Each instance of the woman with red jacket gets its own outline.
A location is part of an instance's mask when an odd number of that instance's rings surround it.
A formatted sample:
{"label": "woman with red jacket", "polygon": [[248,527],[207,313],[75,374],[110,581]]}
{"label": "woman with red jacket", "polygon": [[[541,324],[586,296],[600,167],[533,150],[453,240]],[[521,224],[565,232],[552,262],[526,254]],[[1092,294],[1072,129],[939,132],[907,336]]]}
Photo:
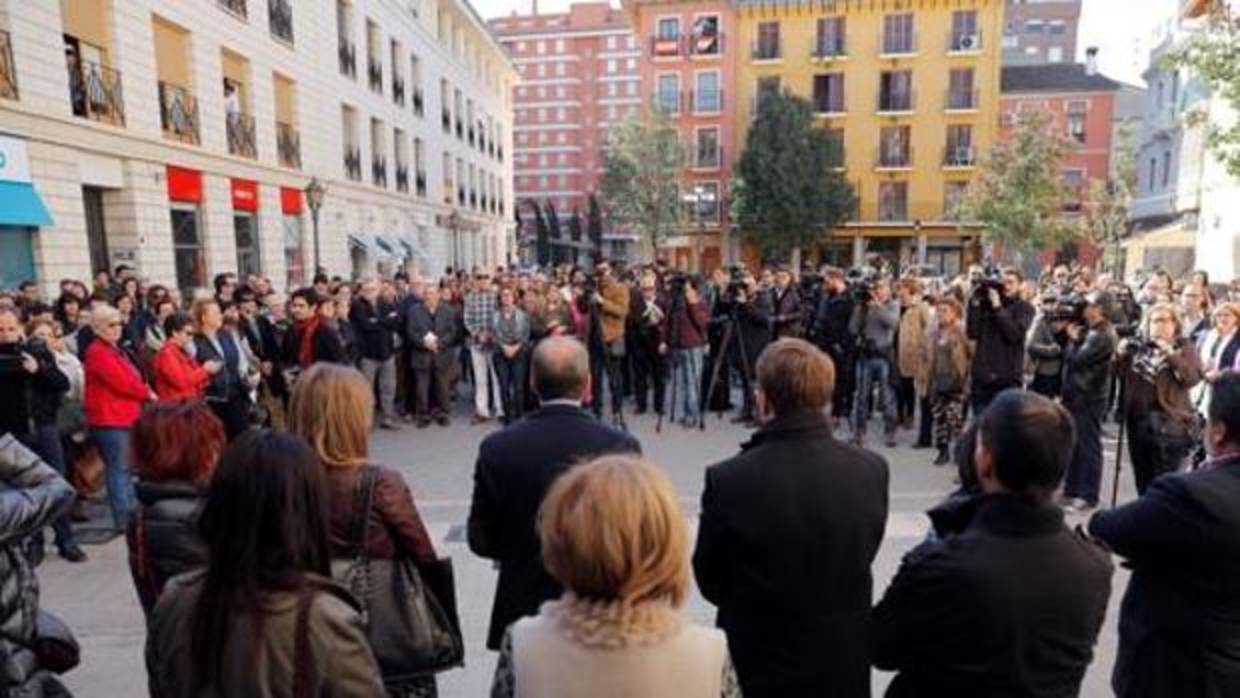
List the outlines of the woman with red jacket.
{"label": "woman with red jacket", "polygon": [[192,319],[184,313],[174,313],[165,320],[163,327],[166,341],[154,357],[153,367],[155,391],[161,401],[182,401],[202,398],[211,377],[221,369],[222,365],[219,361],[210,361],[200,364],[187,352],[193,342],[194,326]]}
{"label": "woman with red jacket", "polygon": [[84,358],[85,380],[84,406],[86,419],[105,466],[105,480],[116,532],[124,532],[133,504],[132,485],[128,460],[130,427],[138,418],[143,403],[155,397],[132,360],[119,346],[124,324],[118,311],[110,305],[98,304],[91,310],[91,325],[97,341],[90,342]]}

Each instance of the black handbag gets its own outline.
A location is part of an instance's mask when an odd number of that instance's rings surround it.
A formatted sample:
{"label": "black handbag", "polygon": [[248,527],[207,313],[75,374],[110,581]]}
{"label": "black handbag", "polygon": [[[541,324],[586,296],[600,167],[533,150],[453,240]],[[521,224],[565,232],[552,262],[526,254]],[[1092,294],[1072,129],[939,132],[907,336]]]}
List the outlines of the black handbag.
{"label": "black handbag", "polygon": [[392,559],[371,559],[366,544],[377,472],[373,466],[363,468],[355,490],[352,529],[353,557],[336,576],[350,589],[362,606],[362,618],[385,685],[395,687],[419,678],[463,665],[464,647],[457,614],[452,563],[450,557],[424,563],[405,556]]}
{"label": "black handbag", "polygon": [[37,611],[35,636],[32,648],[38,658],[40,666],[56,674],[63,674],[77,667],[80,661],[80,646],[69,627],[59,618],[48,611],[41,609]]}

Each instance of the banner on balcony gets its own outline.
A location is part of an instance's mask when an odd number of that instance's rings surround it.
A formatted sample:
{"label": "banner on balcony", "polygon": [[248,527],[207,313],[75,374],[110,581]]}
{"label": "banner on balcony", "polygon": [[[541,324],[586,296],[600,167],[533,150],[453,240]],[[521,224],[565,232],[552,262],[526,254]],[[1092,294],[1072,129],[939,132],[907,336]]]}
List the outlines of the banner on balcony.
{"label": "banner on balcony", "polygon": [[166,167],[167,186],[169,199],[176,202],[201,203],[203,198],[202,172],[195,170],[170,165]]}
{"label": "banner on balcony", "polygon": [[257,212],[259,208],[258,184],[255,180],[230,179],[233,210]]}

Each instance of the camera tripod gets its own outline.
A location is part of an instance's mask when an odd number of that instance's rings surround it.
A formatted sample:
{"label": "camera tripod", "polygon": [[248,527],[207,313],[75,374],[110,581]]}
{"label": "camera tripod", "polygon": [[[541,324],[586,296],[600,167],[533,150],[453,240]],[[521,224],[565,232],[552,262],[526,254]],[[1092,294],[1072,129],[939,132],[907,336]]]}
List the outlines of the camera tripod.
{"label": "camera tripod", "polygon": [[[681,314],[686,307],[683,288],[673,291],[668,312],[670,316],[668,340],[679,341]],[[666,341],[672,355],[668,373],[671,380],[670,403],[670,422],[675,423],[676,408],[678,404],[677,397],[676,362],[676,356],[674,352],[679,351],[670,348],[672,342]],[[656,433],[661,433],[664,410],[661,404],[656,421]]]}
{"label": "camera tripod", "polygon": [[[738,335],[737,329],[739,325],[738,312],[739,305],[735,300],[730,303],[727,314],[723,319],[724,325],[723,335],[719,351],[716,356],[711,369],[711,377],[706,390],[700,398],[699,430],[705,430],[705,423],[706,407],[719,382],[720,372],[724,364],[728,359],[732,342],[736,342],[739,352],[744,382],[752,387],[753,377],[750,373],[750,366],[744,339]],[[722,418],[722,409],[716,413]],[[747,396],[743,396],[743,400],[753,399]]]}

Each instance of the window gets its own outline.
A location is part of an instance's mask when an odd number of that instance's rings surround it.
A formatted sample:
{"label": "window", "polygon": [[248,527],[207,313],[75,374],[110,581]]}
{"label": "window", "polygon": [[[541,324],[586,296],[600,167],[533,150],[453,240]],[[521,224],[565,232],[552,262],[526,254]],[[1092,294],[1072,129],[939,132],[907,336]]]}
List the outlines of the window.
{"label": "window", "polygon": [[1025,33],[1033,35],[1039,35],[1044,33],[1044,22],[1039,19],[1031,19],[1026,22],[1025,29]]}
{"label": "window", "polygon": [[1058,36],[1066,34],[1066,23],[1062,20],[1051,20],[1048,25],[1049,34]]}
{"label": "window", "polygon": [[846,111],[845,102],[844,81],[845,77],[843,73],[832,73],[815,75],[813,85],[813,98],[814,108],[817,113],[842,113]]}
{"label": "window", "polygon": [[916,49],[914,30],[914,14],[908,13],[906,14],[888,15],[884,16],[883,29],[883,54],[912,54]]}
{"label": "window", "polygon": [[174,260],[177,286],[184,291],[203,287],[207,283],[204,251],[199,223],[198,207],[175,205],[171,210],[171,223],[174,248]]}
{"label": "window", "polygon": [[721,108],[721,91],[719,87],[719,72],[703,72],[696,75],[696,87],[694,103],[694,112],[718,112]]}
{"label": "window", "polygon": [[949,90],[946,108],[960,110],[977,108],[977,92],[974,87],[974,68],[963,68],[961,69],[951,69],[949,76]]}
{"label": "window", "polygon": [[880,182],[879,187],[879,220],[884,221],[908,221],[908,182]]}
{"label": "window", "polygon": [[614,74],[617,69],[617,63],[616,59],[607,59],[605,66],[605,70],[607,74]]}
{"label": "window", "polygon": [[913,106],[912,83],[912,71],[883,71],[880,78],[879,111],[884,112],[901,112],[912,111]]}
{"label": "window", "polygon": [[1047,61],[1050,63],[1058,63],[1063,62],[1063,47],[1059,46],[1052,46],[1047,48]]}
{"label": "window", "polygon": [[679,18],[672,17],[658,19],[657,28],[657,38],[660,40],[675,40],[679,38],[680,31],[679,26]]}
{"label": "window", "polygon": [[680,110],[679,76],[675,74],[658,76],[657,105],[663,112],[670,114],[678,114]]}
{"label": "window", "polygon": [[1157,162],[1156,158],[1152,158],[1149,160],[1148,179],[1148,190],[1151,192],[1155,191],[1155,186],[1157,171]]}
{"label": "window", "polygon": [[753,56],[755,60],[771,60],[780,58],[780,32],[779,21],[765,21],[759,23],[757,29],[757,43],[755,47]]}
{"label": "window", "polygon": [[693,184],[688,196],[688,204],[689,218],[694,222],[702,224],[707,223],[716,223],[719,219],[719,184],[715,182],[701,182]]}
{"label": "window", "polygon": [[302,218],[299,214],[286,214],[282,216],[283,240],[283,248],[286,271],[286,288],[297,288],[303,285],[305,281],[305,271],[303,251]]}
{"label": "window", "polygon": [[911,166],[911,142],[909,126],[898,126],[894,127],[883,127],[880,131],[880,143],[879,166],[886,168],[902,168]]}
{"label": "window", "polygon": [[1069,113],[1067,116],[1067,136],[1079,144],[1085,144],[1087,139],[1086,132],[1086,115],[1082,113]]}
{"label": "window", "polygon": [[1164,151],[1162,161],[1162,186],[1164,189],[1168,187],[1170,183],[1171,169],[1171,151]]}
{"label": "window", "polygon": [[611,36],[606,36],[605,43],[606,49],[610,51],[615,50],[616,46],[615,35]]}
{"label": "window", "polygon": [[948,181],[945,185],[943,216],[944,220],[951,221],[959,220],[959,215],[958,210],[961,204],[964,200],[968,189],[968,182],[960,181]]}
{"label": "window", "polygon": [[565,41],[562,39],[557,39],[555,43],[555,49],[556,53],[564,53],[565,49]]}
{"label": "window", "polygon": [[720,162],[719,133],[716,127],[698,129],[696,133],[695,164],[697,168],[717,168]]}
{"label": "window", "polygon": [[566,62],[557,62],[555,65],[555,71],[556,75],[561,77],[566,74]]}
{"label": "window", "polygon": [[843,128],[832,128],[825,130],[831,143],[831,149],[829,161],[831,166],[835,168],[845,168],[845,132]]}
{"label": "window", "polygon": [[1079,169],[1071,169],[1062,171],[1061,176],[1061,183],[1065,190],[1065,196],[1064,211],[1069,212],[1077,212],[1081,210],[1082,203],[1081,198],[1085,181],[1084,171]]}
{"label": "window", "polygon": [[720,52],[719,37],[719,17],[715,15],[704,15],[696,18],[693,23],[693,31],[691,47],[691,52],[696,55],[716,55]]}
{"label": "window", "polygon": [[968,51],[980,49],[980,38],[977,19],[977,12],[972,10],[964,11],[954,11],[952,15],[952,26],[949,44],[949,51]]}
{"label": "window", "polygon": [[846,19],[842,17],[818,18],[814,56],[819,58],[828,57],[846,56]]}
{"label": "window", "polygon": [[974,164],[974,150],[972,144],[972,125],[948,125],[947,132],[946,149],[944,162],[947,166],[956,167],[970,166]]}
{"label": "window", "polygon": [[536,53],[540,55],[544,54],[546,50],[546,41],[537,41],[536,46]]}

